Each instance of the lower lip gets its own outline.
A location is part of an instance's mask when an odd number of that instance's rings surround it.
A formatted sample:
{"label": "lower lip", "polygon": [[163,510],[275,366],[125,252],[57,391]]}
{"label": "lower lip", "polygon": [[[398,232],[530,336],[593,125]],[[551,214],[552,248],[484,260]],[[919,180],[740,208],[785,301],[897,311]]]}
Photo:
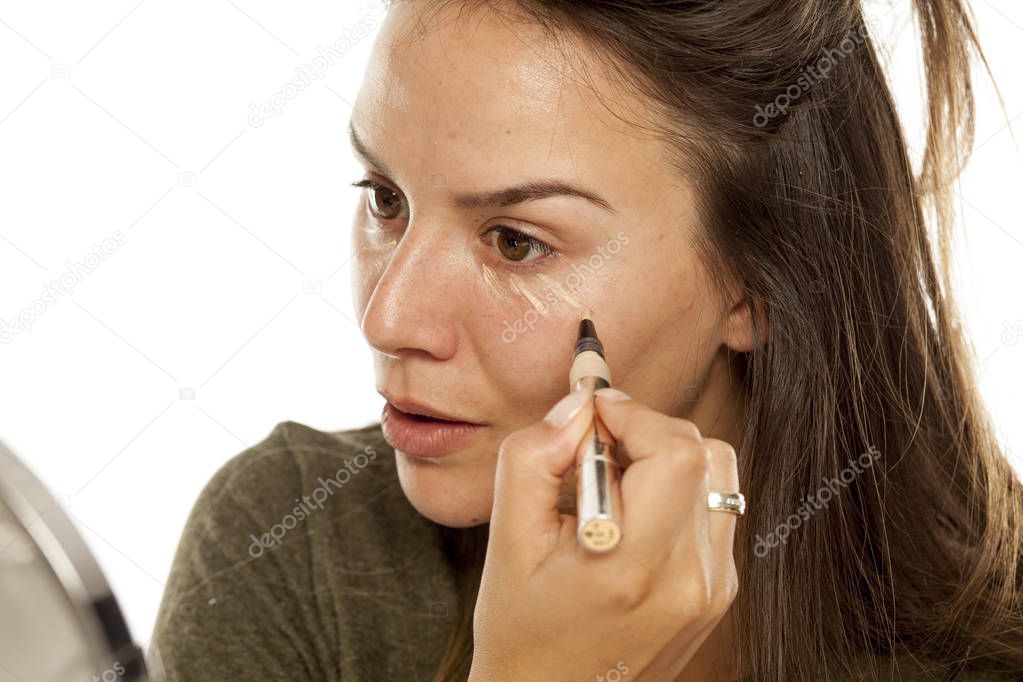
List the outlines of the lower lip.
{"label": "lower lip", "polygon": [[440,457],[467,445],[483,426],[465,422],[454,422],[435,420],[420,420],[396,408],[388,402],[384,407],[381,418],[381,428],[386,441],[395,449],[407,454],[419,457]]}

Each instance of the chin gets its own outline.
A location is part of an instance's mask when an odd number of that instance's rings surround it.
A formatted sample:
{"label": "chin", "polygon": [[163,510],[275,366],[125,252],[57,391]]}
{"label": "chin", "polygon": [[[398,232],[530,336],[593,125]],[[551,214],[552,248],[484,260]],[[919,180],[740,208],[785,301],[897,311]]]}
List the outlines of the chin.
{"label": "chin", "polygon": [[[396,467],[400,484],[407,499],[420,514],[441,525],[457,528],[471,527],[489,522],[493,503],[494,463],[488,461],[489,467],[480,466],[481,459],[467,452],[465,458],[456,453],[433,459],[420,458],[395,450]],[[465,466],[464,461],[474,462],[476,466]]]}

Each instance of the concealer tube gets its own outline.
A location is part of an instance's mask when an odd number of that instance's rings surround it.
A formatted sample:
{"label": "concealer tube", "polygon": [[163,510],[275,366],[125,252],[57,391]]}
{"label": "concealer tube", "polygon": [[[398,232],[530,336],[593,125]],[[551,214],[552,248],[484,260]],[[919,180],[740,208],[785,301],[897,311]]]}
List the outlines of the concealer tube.
{"label": "concealer tube", "polygon": [[[615,456],[616,442],[598,416],[594,404],[592,425],[576,449],[576,498],[578,525],[576,538],[585,549],[597,553],[610,551],[619,544],[622,534],[618,505],[620,468]],[[604,352],[587,309],[580,323],[569,379],[570,391],[586,387],[592,392],[600,388],[611,386],[610,370],[604,358]]]}

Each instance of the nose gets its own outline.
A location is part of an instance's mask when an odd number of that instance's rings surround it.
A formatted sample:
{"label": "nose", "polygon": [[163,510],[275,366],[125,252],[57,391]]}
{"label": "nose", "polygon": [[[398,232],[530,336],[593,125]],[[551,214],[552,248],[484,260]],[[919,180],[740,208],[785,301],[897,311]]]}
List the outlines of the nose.
{"label": "nose", "polygon": [[423,352],[439,361],[453,357],[457,344],[456,320],[458,304],[456,266],[451,261],[450,250],[443,245],[451,238],[438,231],[431,237],[420,224],[419,231],[408,228],[394,249],[367,302],[360,324],[363,334],[370,346],[379,352],[396,358]]}

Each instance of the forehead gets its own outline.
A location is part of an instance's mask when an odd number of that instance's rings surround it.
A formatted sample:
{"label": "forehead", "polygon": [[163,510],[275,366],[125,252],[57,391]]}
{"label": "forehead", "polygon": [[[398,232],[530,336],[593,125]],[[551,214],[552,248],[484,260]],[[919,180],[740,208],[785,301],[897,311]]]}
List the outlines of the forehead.
{"label": "forehead", "polygon": [[667,171],[663,144],[649,129],[652,118],[646,101],[622,88],[607,76],[607,69],[578,38],[566,36],[557,44],[540,27],[525,18],[480,7],[467,12],[458,1],[424,13],[427,1],[407,0],[391,7],[375,43],[351,121],[361,138],[398,176],[396,182],[443,177],[446,184],[482,189],[521,179],[523,175],[572,178],[606,186],[617,184],[621,195],[644,180],[643,175]]}

